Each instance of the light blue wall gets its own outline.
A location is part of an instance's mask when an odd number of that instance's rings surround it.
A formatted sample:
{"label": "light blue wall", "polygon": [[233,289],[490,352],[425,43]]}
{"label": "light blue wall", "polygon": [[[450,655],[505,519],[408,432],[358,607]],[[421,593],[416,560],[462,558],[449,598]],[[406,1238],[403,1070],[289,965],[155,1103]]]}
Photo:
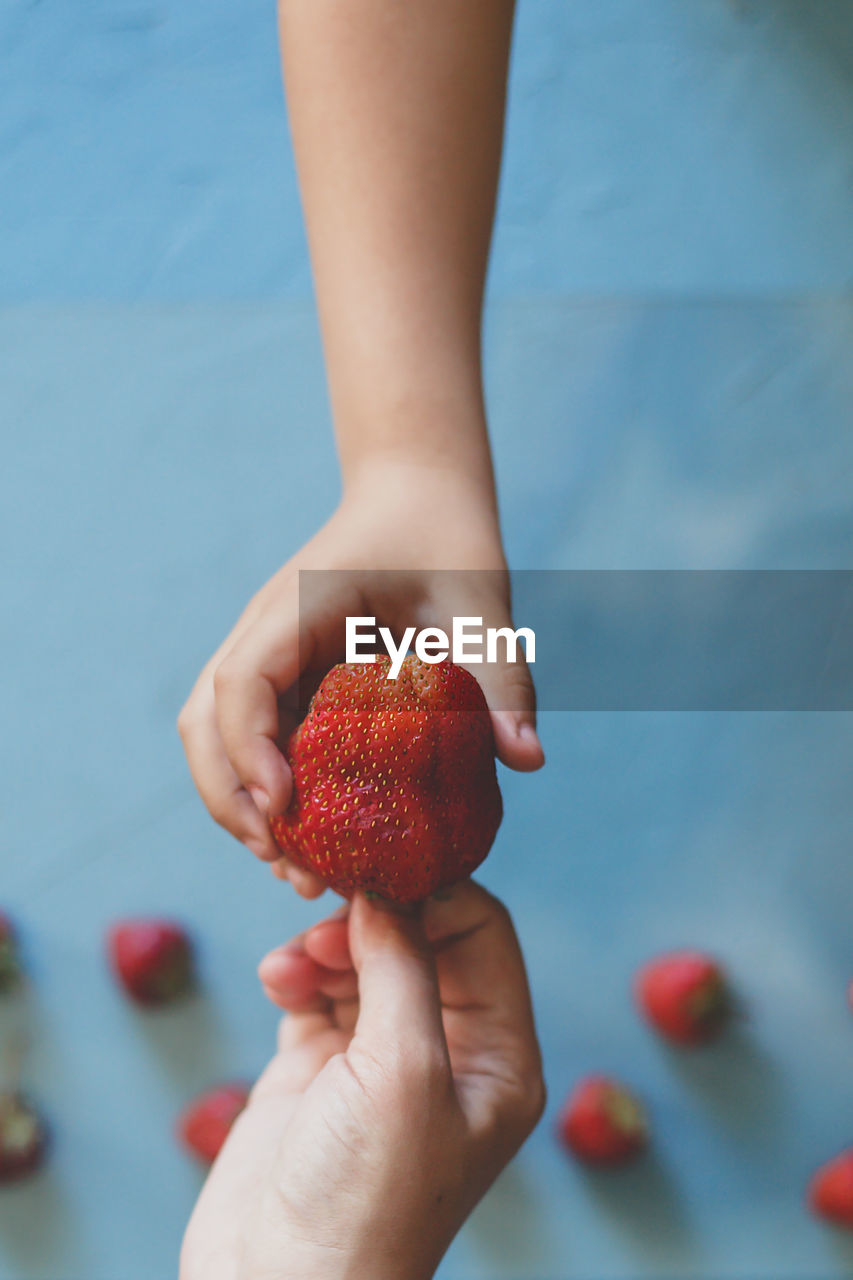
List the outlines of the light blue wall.
{"label": "light blue wall", "polygon": [[[28,1186],[0,1192],[0,1279],[153,1280],[173,1273],[176,1245],[199,1179],[169,1136],[185,1097],[220,1076],[255,1072],[269,1050],[275,1020],[255,988],[254,965],[262,952],[328,908],[299,902],[207,820],[184,769],[173,720],[196,671],[258,584],[314,530],[336,500],[337,484],[296,192],[278,86],[272,4],[232,0],[8,0],[0,9],[0,521],[5,570],[0,628],[3,801],[0,811],[0,898],[22,920],[33,981],[25,995],[0,1005],[0,1037],[28,1036],[27,1082],[54,1118],[51,1169]],[[845,0],[523,0],[517,31],[507,160],[493,270],[486,353],[495,451],[511,563],[529,567],[849,567],[853,558],[853,312],[848,295],[853,261],[853,7]],[[550,765],[537,777],[502,776],[508,818],[482,878],[512,906],[529,960],[552,1100],[546,1121],[454,1246],[441,1274],[449,1280],[834,1280],[853,1269],[853,1252],[802,1212],[802,1188],[813,1166],[849,1139],[851,804],[849,715],[549,715],[542,725]],[[636,1021],[627,996],[631,969],[652,950],[687,941],[716,948],[734,972],[749,1016],[719,1048],[686,1059],[663,1051]],[[145,1017],[122,1004],[101,964],[101,933],[114,914],[147,909],[186,915],[200,938],[205,993],[184,1008]],[[551,1139],[554,1110],[577,1073],[599,1068],[624,1074],[650,1102],[657,1154],[622,1176],[589,1178],[566,1161]]]}
{"label": "light blue wall", "polygon": [[[494,260],[493,289],[500,296],[563,293],[785,293],[846,288],[853,278],[849,119],[853,48],[853,9],[843,0],[522,0],[519,11],[505,182]],[[38,0],[7,0],[0,10],[3,92],[0,168],[3,195],[0,294],[3,299],[307,297],[309,281],[278,73],[273,0]]]}

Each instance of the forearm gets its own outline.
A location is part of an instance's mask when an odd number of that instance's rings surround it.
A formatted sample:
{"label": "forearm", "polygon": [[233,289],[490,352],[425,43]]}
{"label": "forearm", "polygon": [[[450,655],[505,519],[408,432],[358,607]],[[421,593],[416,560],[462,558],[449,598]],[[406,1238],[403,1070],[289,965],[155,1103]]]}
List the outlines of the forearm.
{"label": "forearm", "polygon": [[280,0],[282,51],[289,110],[323,334],[331,399],[344,479],[347,484],[366,462],[385,458],[454,469],[492,491],[491,465],[483,406],[480,353],[481,311],[501,153],[507,65],[512,23],[513,0]]}

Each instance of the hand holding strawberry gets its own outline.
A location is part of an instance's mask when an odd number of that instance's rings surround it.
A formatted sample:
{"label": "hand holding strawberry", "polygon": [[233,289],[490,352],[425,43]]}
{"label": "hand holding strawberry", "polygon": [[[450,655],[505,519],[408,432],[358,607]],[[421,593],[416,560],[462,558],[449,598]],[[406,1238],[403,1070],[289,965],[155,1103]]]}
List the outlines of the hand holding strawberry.
{"label": "hand holding strawberry", "polygon": [[281,1025],[278,1050],[232,1130],[200,1196],[184,1242],[181,1280],[209,1280],[211,1258],[227,1273],[277,1276],[278,1280],[311,1276],[362,1276],[380,1280],[431,1276],[458,1227],[535,1125],[544,1102],[540,1062],[523,962],[511,922],[504,908],[477,885],[464,881],[444,900],[429,899],[418,918],[357,896],[350,906],[267,957],[259,971],[270,998],[290,1012]]}
{"label": "hand holding strawberry", "polygon": [[[509,587],[492,494],[453,469],[398,465],[382,459],[363,469],[348,487],[343,503],[327,525],[255,595],[233,630],[203,669],[178,721],[192,776],[212,816],[261,858],[268,861],[305,896],[314,897],[323,890],[323,881],[281,854],[270,830],[270,819],[283,816],[290,802],[293,779],[282,749],[295,724],[293,694],[307,666],[319,676],[342,659],[345,616],[369,613],[396,631],[415,621],[451,629],[453,616],[480,615],[487,627],[511,626]],[[484,664],[477,673],[489,705],[497,757],[512,769],[539,769],[544,759],[535,728],[535,700],[529,672],[523,663]],[[300,573],[308,570],[325,580],[325,590],[312,594],[312,608],[300,610]]]}

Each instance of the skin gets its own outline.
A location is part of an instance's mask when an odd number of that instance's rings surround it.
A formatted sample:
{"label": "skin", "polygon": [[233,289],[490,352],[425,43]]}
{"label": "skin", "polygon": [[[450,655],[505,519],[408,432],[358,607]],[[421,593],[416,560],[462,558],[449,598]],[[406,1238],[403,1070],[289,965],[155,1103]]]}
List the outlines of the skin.
{"label": "skin", "polygon": [[[280,855],[267,821],[288,806],[293,782],[281,748],[297,716],[296,681],[308,665],[316,676],[342,657],[342,622],[347,614],[374,615],[385,625],[449,625],[453,615],[482,616],[486,626],[509,626],[511,613],[483,399],[480,341],[482,301],[499,173],[513,4],[503,0],[279,0],[282,62],[323,336],[328,382],[343,482],[341,504],[317,535],[261,588],[203,669],[178,719],[193,779],[212,816],[307,897],[323,892],[321,882]],[[474,668],[492,710],[497,754],[511,769],[536,769],[545,761],[535,726],[535,694],[525,663]],[[305,569],[345,571],[309,609],[299,610],[299,572]]]}
{"label": "skin", "polygon": [[[345,616],[374,615],[382,625],[450,626],[452,616],[482,616],[486,626],[509,626],[511,612],[483,398],[480,344],[481,310],[500,162],[513,0],[280,0],[283,71],[314,275],[342,479],[341,504],[319,532],[260,589],[202,670],[178,721],[193,779],[212,816],[309,898],[323,890],[320,882],[279,855],[267,822],[289,804],[292,780],[281,749],[300,712],[300,676],[314,682],[340,657]],[[260,974],[269,996],[286,1011],[277,1049],[204,1187],[184,1241],[180,1280],[422,1280],[431,1275],[460,1224],[539,1119],[545,1095],[524,967],[509,916],[486,892],[468,882],[414,916],[394,913],[362,900],[265,959]],[[521,662],[474,669],[491,707],[498,756],[511,768],[526,770],[542,765],[531,676]],[[306,569],[328,571],[319,591],[300,609],[299,574]]]}
{"label": "skin", "polygon": [[186,1233],[179,1280],[425,1280],[430,1277],[462,1222],[537,1123],[544,1104],[544,1087],[524,965],[510,917],[500,903],[471,881],[458,885],[445,900],[430,900],[418,914],[403,914],[357,897],[353,904],[267,956],[258,970],[267,995],[288,1013],[280,1027],[277,1053],[259,1080],[207,1180]]}

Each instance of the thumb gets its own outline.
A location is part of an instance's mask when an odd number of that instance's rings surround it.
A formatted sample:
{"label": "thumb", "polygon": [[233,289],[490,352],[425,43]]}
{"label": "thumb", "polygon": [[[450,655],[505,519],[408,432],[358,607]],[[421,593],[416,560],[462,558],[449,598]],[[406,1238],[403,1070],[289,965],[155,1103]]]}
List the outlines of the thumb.
{"label": "thumb", "polygon": [[416,1051],[439,1044],[446,1050],[434,958],[425,936],[420,916],[405,913],[391,905],[357,894],[350,912],[350,950],[358,978],[360,1009],[354,1039],[375,1054],[389,1048],[408,1046]]}
{"label": "thumb", "polygon": [[532,677],[524,653],[524,639],[516,636],[509,610],[502,610],[496,617],[484,619],[484,626],[504,632],[496,638],[496,661],[482,663],[475,672],[485,695],[491,714],[497,754],[502,763],[517,771],[534,771],[544,764],[544,752],[536,729],[536,696]]}

